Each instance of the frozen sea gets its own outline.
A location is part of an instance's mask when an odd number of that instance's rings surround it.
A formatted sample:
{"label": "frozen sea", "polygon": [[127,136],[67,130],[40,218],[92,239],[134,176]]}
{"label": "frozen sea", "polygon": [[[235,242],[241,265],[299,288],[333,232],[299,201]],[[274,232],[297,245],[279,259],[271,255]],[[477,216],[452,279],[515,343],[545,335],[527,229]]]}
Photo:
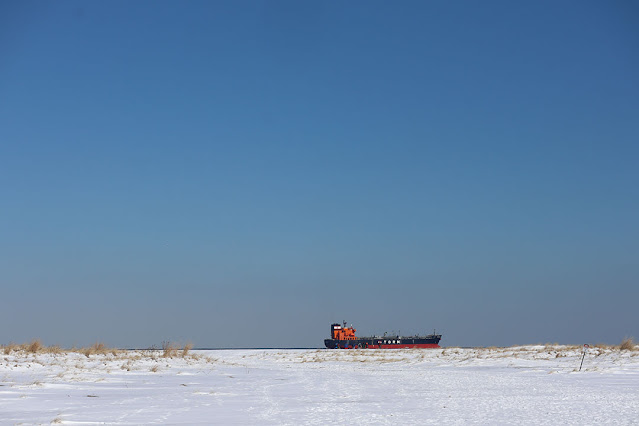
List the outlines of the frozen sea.
{"label": "frozen sea", "polygon": [[152,424],[284,425],[315,424],[535,424],[639,424],[639,351],[623,351],[607,348],[590,348],[586,354],[582,371],[578,371],[582,356],[581,348],[545,345],[487,349],[310,350],[231,350],[191,351],[192,356],[163,358],[159,351],[128,351],[124,354],[84,355],[79,353],[41,354],[12,353],[0,356],[0,424],[112,424],[127,425]]}

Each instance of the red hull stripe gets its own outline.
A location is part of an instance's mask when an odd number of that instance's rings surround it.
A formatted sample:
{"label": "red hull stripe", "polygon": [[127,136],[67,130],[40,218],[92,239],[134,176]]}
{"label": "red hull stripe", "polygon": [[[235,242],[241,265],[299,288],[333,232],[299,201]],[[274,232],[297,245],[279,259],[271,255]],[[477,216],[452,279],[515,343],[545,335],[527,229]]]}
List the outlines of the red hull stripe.
{"label": "red hull stripe", "polygon": [[397,344],[393,345],[382,345],[382,349],[389,349],[408,348],[439,348],[441,347],[437,344],[412,344],[408,345],[400,344]]}
{"label": "red hull stripe", "polygon": [[[383,345],[370,345],[367,347],[360,348],[363,349],[379,349],[377,348],[386,349],[391,349],[414,348],[442,348],[437,344],[401,344],[387,345],[381,344]],[[349,347],[345,349],[361,349],[356,346],[354,347]]]}

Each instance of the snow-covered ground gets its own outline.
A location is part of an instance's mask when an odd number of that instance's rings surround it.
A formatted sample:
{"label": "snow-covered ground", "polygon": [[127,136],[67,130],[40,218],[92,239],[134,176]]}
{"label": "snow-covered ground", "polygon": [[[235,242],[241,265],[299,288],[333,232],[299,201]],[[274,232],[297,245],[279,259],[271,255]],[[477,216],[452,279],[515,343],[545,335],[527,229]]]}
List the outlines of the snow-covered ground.
{"label": "snow-covered ground", "polygon": [[161,358],[159,352],[131,351],[124,354],[84,355],[79,353],[31,354],[16,351],[0,356],[0,424],[83,424],[102,423],[125,424],[303,424],[511,424],[639,424],[639,351],[591,348],[586,355],[582,372],[578,371],[582,349],[557,346],[527,346],[501,349],[488,349],[318,350],[242,350],[192,351],[193,357]]}

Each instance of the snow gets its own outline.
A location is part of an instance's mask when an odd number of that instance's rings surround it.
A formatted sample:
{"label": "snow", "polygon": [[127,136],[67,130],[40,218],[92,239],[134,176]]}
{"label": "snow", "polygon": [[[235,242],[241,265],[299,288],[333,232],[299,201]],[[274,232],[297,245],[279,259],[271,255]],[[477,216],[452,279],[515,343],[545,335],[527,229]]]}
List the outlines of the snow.
{"label": "snow", "polygon": [[582,353],[579,347],[545,346],[526,346],[511,348],[482,349],[318,350],[238,350],[192,351],[193,356],[165,358],[157,351],[128,351],[124,354],[86,355],[80,353],[32,354],[16,351],[0,356],[0,424],[97,424],[288,424],[469,424],[639,424],[639,351],[622,351],[610,348],[590,348],[586,355],[582,371],[578,371]]}

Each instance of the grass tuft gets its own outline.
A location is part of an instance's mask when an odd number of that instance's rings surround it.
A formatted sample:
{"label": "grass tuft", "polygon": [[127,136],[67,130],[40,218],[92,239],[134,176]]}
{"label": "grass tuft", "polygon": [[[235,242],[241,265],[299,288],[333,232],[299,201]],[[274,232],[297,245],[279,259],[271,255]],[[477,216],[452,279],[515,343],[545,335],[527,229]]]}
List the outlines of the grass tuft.
{"label": "grass tuft", "polygon": [[17,350],[18,347],[19,346],[13,343],[9,343],[8,345],[3,346],[3,351],[5,355],[9,355],[12,351]]}
{"label": "grass tuft", "polygon": [[81,349],[81,353],[83,353],[86,357],[90,357],[90,355],[97,354],[105,355],[106,354],[113,351],[113,349],[111,349],[107,348],[105,344],[101,342],[96,342],[91,346]]}
{"label": "grass tuft", "polygon": [[44,347],[43,350],[44,352],[55,355],[60,354],[64,352],[62,348],[58,345],[52,345],[54,346]]}
{"label": "grass tuft", "polygon": [[184,358],[188,356],[189,352],[193,347],[192,343],[188,343],[186,344],[185,344],[182,350],[182,357]]}
{"label": "grass tuft", "polygon": [[172,358],[177,356],[177,349],[178,349],[172,342],[168,341],[163,341],[162,344],[163,355],[161,356],[164,358]]}
{"label": "grass tuft", "polygon": [[33,341],[28,344],[27,344],[25,350],[29,353],[38,353],[43,347],[42,342],[38,339],[34,339]]}
{"label": "grass tuft", "polygon": [[635,347],[634,342],[632,337],[628,338],[625,338],[622,342],[619,347],[620,350],[634,350]]}

